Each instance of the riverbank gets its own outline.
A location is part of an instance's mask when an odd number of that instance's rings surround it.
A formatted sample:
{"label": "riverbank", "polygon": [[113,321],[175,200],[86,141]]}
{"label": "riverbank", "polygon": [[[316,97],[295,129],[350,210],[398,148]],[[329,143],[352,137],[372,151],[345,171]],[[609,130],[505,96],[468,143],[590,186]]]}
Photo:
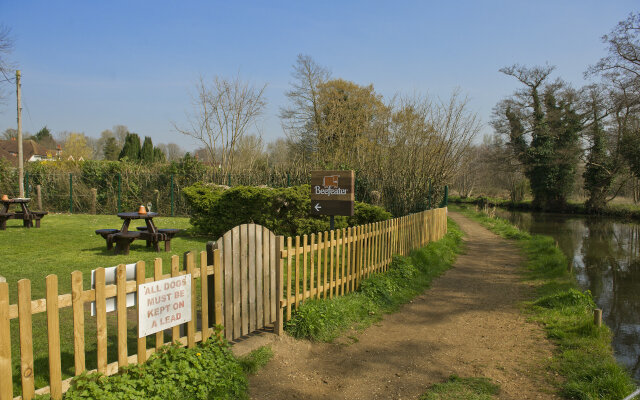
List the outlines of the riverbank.
{"label": "riverbank", "polygon": [[526,303],[526,310],[533,320],[540,323],[544,326],[548,336],[557,346],[553,359],[549,366],[553,371],[565,379],[560,385],[563,396],[567,398],[588,399],[620,399],[629,394],[634,388],[630,374],[615,362],[611,346],[611,332],[606,326],[596,327],[593,322],[593,310],[595,306],[590,292],[579,292],[574,278],[567,268],[567,260],[552,238],[545,236],[533,236],[518,229],[505,220],[489,217],[485,214],[476,212],[470,206],[453,207],[503,237],[515,240],[527,256],[526,280],[536,286],[536,294],[533,300]]}
{"label": "riverbank", "polygon": [[517,247],[463,216],[451,212],[451,216],[465,233],[464,248],[451,269],[433,281],[431,288],[365,330],[350,330],[332,343],[319,343],[294,339],[287,335],[270,339],[274,356],[267,366],[249,379],[250,397],[257,399],[407,399],[417,399],[433,385],[451,381],[453,374],[463,380],[484,377],[500,387],[499,399],[557,399],[557,390],[552,383],[558,379],[547,367],[555,349],[539,325],[531,321],[520,311],[519,303],[532,297],[533,287],[521,279],[521,266],[525,260]]}
{"label": "riverbank", "polygon": [[[597,215],[608,216],[625,219],[640,220],[640,205],[626,204],[613,204],[607,205],[604,209],[597,213],[589,212],[583,203],[569,201],[564,209],[556,212],[580,215]],[[510,210],[525,211],[544,211],[534,207],[530,200],[516,202],[509,200],[499,198],[485,197],[469,197],[463,198],[459,196],[450,196],[448,199],[449,203],[456,204],[471,204],[480,206],[499,207]]]}

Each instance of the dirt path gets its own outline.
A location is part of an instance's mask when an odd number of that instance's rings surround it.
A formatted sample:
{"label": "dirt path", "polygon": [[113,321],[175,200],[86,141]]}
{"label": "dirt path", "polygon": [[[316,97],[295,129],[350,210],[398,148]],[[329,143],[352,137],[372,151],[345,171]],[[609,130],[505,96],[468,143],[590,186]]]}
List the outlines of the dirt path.
{"label": "dirt path", "polygon": [[351,344],[317,344],[295,340],[287,336],[271,338],[275,356],[266,367],[250,380],[250,394],[253,399],[417,399],[429,385],[444,380],[450,375],[488,377],[501,384],[501,399],[554,399],[544,367],[553,347],[545,338],[541,328],[527,321],[518,308],[518,302],[529,297],[531,288],[519,280],[516,268],[523,260],[517,248],[466,218],[454,213],[449,214],[465,232],[466,253],[459,256],[453,268],[434,282],[432,288],[394,314],[385,316],[381,322],[356,335],[358,340]]}

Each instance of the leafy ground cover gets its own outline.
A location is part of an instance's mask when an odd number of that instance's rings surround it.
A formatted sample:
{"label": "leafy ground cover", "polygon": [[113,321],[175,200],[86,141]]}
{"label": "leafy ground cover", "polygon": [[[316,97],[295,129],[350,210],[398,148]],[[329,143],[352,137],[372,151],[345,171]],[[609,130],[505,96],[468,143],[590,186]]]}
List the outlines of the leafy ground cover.
{"label": "leafy ground cover", "polygon": [[616,363],[611,348],[611,332],[606,326],[596,327],[593,323],[593,310],[595,306],[590,292],[581,292],[577,287],[572,275],[568,270],[566,256],[556,247],[552,238],[544,236],[533,236],[516,228],[507,221],[497,218],[490,218],[467,207],[460,206],[452,208],[472,218],[494,232],[505,238],[514,239],[523,250],[528,260],[525,277],[537,286],[537,297],[525,305],[531,318],[544,326],[548,336],[557,346],[557,351],[549,367],[563,378],[560,388],[562,395],[569,399],[622,399],[634,389],[629,373]]}
{"label": "leafy ground cover", "polygon": [[462,233],[454,222],[448,220],[448,234],[442,239],[412,253],[407,257],[395,256],[387,272],[374,275],[362,281],[360,290],[341,297],[305,301],[285,326],[287,332],[297,338],[305,338],[316,341],[330,342],[351,327],[362,329],[379,320],[383,314],[395,311],[402,304],[406,303],[425,290],[436,277],[440,275],[452,265],[457,254],[460,250]]}
{"label": "leafy ground cover", "polygon": [[188,400],[225,399],[247,399],[247,380],[241,364],[233,355],[227,342],[215,335],[208,341],[190,349],[185,349],[175,345],[166,346],[158,353],[151,356],[147,363],[139,365],[131,365],[115,375],[105,376],[98,373],[83,374],[73,379],[71,388],[64,395],[65,400],[101,399],[108,400],[133,400],[140,399],[163,400],[184,399]]}

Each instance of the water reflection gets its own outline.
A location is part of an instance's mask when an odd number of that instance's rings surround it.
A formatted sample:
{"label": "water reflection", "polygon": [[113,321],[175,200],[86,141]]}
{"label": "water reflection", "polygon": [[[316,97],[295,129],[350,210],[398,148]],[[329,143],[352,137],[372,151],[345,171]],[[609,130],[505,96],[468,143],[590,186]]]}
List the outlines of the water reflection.
{"label": "water reflection", "polygon": [[613,332],[613,349],[618,361],[631,370],[636,380],[640,379],[640,223],[627,223],[603,217],[578,217],[571,215],[513,212],[498,210],[498,215],[509,220],[522,229],[532,233],[552,236],[558,243],[559,248],[567,255],[575,272],[577,281],[583,290],[589,289],[593,294],[596,302],[603,311],[603,319]]}

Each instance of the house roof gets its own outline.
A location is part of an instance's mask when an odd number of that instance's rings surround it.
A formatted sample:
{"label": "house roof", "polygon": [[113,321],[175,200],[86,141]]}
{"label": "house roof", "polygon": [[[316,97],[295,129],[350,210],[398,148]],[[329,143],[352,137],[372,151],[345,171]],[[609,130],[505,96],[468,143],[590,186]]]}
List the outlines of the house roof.
{"label": "house roof", "polygon": [[[43,157],[47,157],[47,153],[51,154],[55,154],[55,151],[48,149],[32,140],[23,140],[23,159],[26,163],[33,155],[38,155]],[[0,140],[0,157],[7,159],[14,165],[17,166],[18,162],[17,160],[18,144],[16,140]]]}

